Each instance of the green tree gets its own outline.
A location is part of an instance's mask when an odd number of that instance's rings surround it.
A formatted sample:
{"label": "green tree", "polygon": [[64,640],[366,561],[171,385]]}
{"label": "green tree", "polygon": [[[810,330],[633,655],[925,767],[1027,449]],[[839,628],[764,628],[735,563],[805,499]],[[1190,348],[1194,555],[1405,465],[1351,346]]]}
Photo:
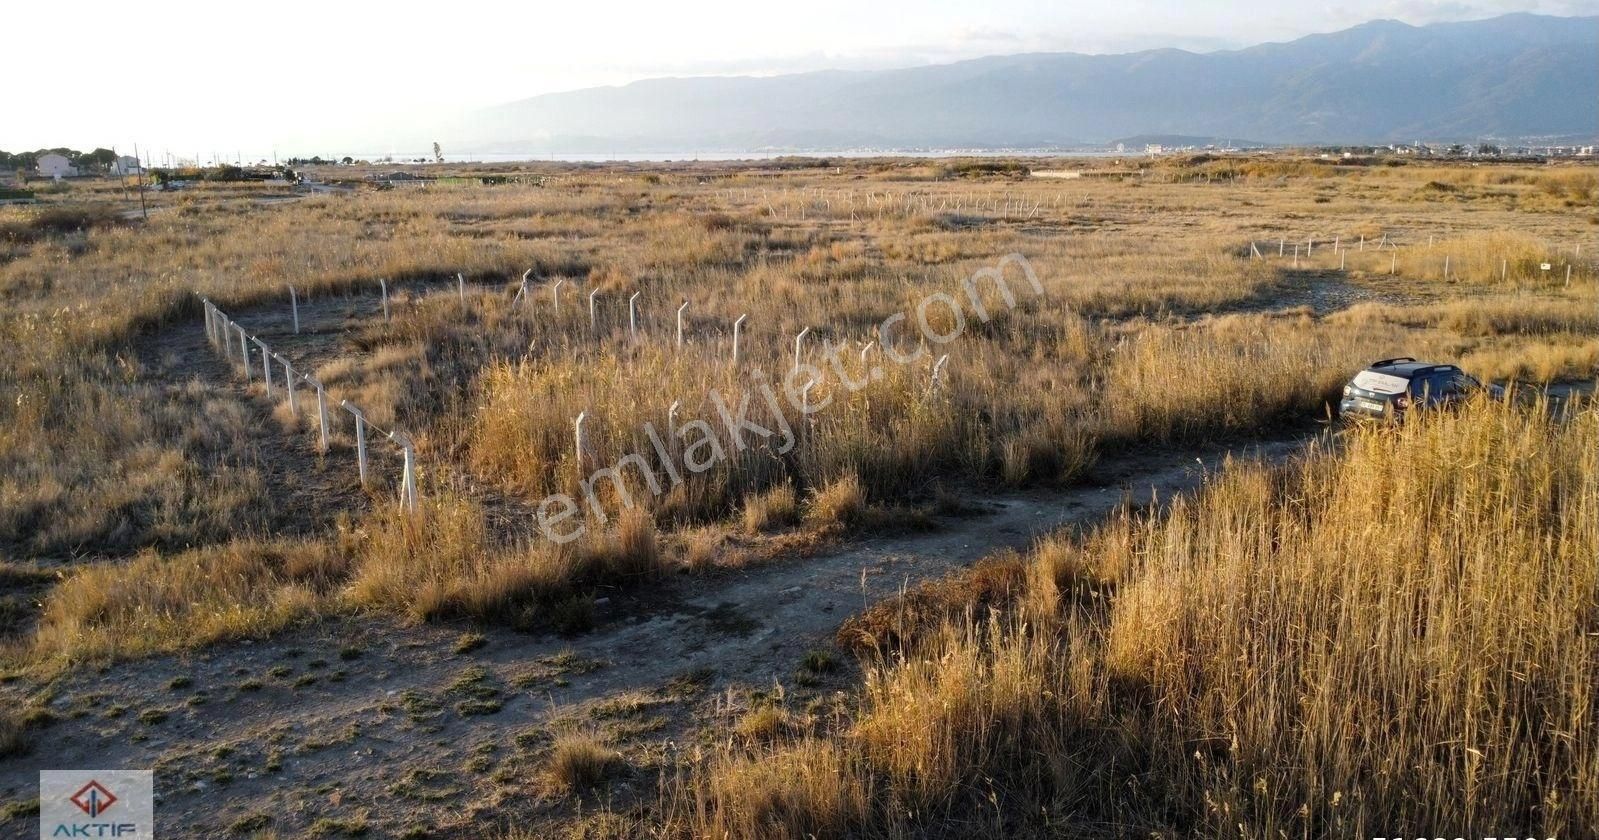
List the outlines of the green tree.
{"label": "green tree", "polygon": [[115,152],[106,148],[96,148],[91,152],[80,156],[79,161],[80,165],[90,165],[102,171],[108,170],[111,165],[115,163],[117,156]]}

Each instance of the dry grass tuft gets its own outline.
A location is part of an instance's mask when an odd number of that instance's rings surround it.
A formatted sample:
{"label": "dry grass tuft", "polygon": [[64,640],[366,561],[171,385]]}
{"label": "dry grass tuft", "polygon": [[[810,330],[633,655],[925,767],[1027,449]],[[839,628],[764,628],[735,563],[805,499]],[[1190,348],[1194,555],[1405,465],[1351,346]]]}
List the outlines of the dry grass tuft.
{"label": "dry grass tuft", "polygon": [[846,527],[861,520],[866,510],[866,496],[860,480],[851,473],[835,480],[814,492],[810,499],[805,512],[805,520],[814,526],[825,527]]}
{"label": "dry grass tuft", "polygon": [[757,534],[765,531],[782,529],[797,524],[801,518],[801,511],[796,492],[792,482],[785,482],[762,493],[746,496],[743,507],[743,527],[748,534]]}
{"label": "dry grass tuft", "polygon": [[594,735],[573,732],[560,735],[556,738],[546,768],[546,772],[551,781],[565,790],[579,792],[590,790],[599,786],[622,765],[622,757]]}

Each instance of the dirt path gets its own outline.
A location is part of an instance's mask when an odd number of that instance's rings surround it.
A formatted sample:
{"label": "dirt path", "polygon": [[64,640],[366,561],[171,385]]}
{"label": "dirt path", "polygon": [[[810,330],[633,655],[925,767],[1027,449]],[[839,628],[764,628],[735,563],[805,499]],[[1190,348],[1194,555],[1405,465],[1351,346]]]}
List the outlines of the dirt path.
{"label": "dirt path", "polygon": [[755,697],[781,693],[794,708],[834,702],[850,676],[802,678],[796,673],[808,650],[828,647],[839,622],[863,606],[1064,525],[1092,523],[1129,498],[1139,502],[1192,489],[1228,455],[1282,458],[1305,446],[1304,432],[1257,445],[1150,451],[1122,460],[1093,487],[987,499],[984,514],[941,521],[937,532],[859,540],[817,556],[742,571],[668,580],[624,606],[601,603],[598,628],[574,639],[486,630],[480,648],[464,652],[456,637],[464,628],[395,628],[390,619],[335,618],[266,642],[221,645],[186,657],[170,657],[64,678],[52,706],[61,718],[33,756],[0,765],[0,796],[30,798],[38,769],[52,767],[157,767],[159,826],[168,837],[216,837],[263,814],[283,836],[367,825],[373,836],[392,837],[414,828],[439,837],[478,837],[484,820],[535,819],[565,807],[541,785],[537,771],[556,732],[574,728],[600,732],[622,748],[628,765],[605,794],[613,804],[654,799],[655,770]]}

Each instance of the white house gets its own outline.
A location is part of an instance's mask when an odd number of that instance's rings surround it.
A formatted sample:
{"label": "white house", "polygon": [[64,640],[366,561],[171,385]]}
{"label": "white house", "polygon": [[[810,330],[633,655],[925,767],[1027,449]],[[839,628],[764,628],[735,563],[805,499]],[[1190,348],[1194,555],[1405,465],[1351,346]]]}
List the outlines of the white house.
{"label": "white house", "polygon": [[131,156],[119,156],[111,166],[111,174],[116,175],[127,175],[138,174],[142,168],[138,158]]}
{"label": "white house", "polygon": [[77,175],[78,171],[65,156],[55,153],[47,153],[39,157],[37,163],[37,170],[39,175],[55,179]]}

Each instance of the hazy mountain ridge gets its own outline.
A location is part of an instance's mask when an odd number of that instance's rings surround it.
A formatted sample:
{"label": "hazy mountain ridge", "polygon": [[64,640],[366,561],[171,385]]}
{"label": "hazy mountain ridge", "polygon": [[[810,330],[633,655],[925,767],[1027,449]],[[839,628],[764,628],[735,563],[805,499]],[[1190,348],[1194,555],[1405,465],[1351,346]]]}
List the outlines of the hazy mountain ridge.
{"label": "hazy mountain ridge", "polygon": [[1487,20],[1416,27],[1394,21],[1375,21],[1345,30],[1237,50],[1200,54],[1169,48],[1117,55],[1038,53],[988,57],[948,64],[881,71],[824,71],[768,77],[664,78],[541,96],[483,111],[455,132],[469,146],[566,151],[654,151],[777,148],[926,148],[1075,146],[1139,134],[1238,137],[1273,143],[1379,142],[1599,134],[1599,17],[1567,18],[1517,14]]}

